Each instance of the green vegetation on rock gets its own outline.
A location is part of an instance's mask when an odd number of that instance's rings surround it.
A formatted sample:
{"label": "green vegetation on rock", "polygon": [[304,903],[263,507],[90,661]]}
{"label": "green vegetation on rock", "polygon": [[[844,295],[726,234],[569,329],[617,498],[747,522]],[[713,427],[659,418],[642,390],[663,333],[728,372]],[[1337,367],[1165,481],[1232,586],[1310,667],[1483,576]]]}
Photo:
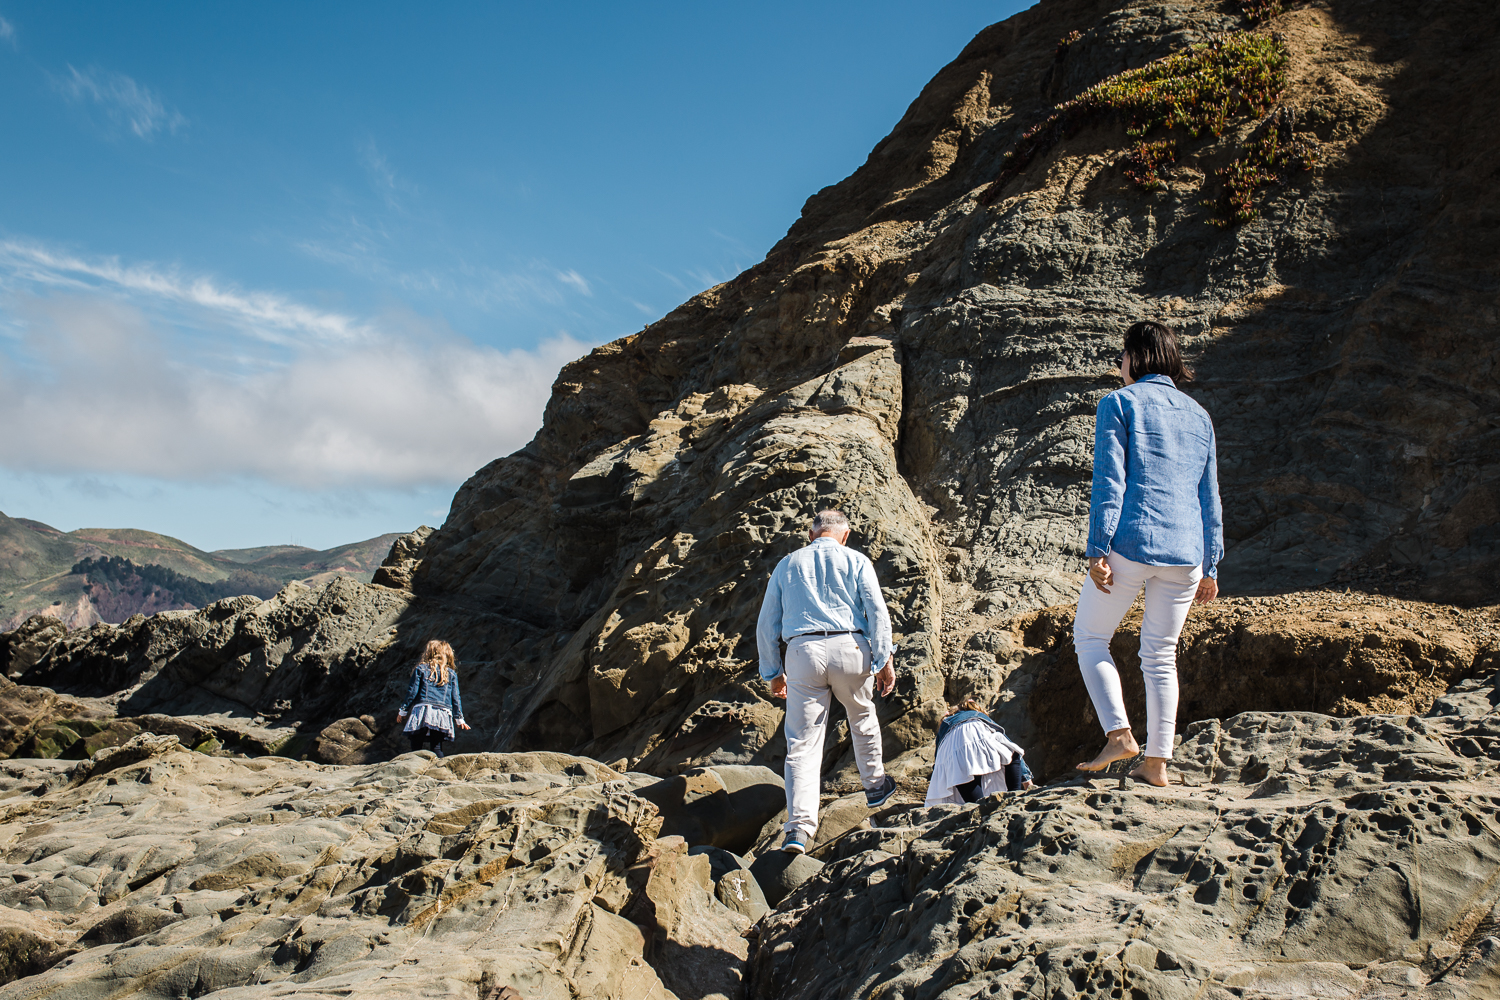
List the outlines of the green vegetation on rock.
{"label": "green vegetation on rock", "polygon": [[[995,202],[1007,184],[1041,156],[1088,125],[1122,121],[1134,141],[1123,157],[1124,172],[1142,189],[1153,190],[1163,186],[1158,171],[1178,160],[1178,137],[1148,140],[1154,133],[1178,131],[1194,138],[1222,136],[1234,119],[1259,119],[1268,113],[1286,89],[1289,54],[1285,42],[1276,34],[1248,31],[1225,35],[1110,77],[1056,107],[1046,119],[1026,130],[1005,158],[1005,167],[980,198],[983,205]],[[1226,170],[1228,222],[1244,222],[1256,216],[1251,202],[1255,189],[1286,174],[1279,167],[1290,153],[1272,140],[1269,152],[1257,145]],[[1298,150],[1296,162],[1312,165],[1311,150]],[[1059,42],[1059,55],[1077,40],[1076,32]]]}

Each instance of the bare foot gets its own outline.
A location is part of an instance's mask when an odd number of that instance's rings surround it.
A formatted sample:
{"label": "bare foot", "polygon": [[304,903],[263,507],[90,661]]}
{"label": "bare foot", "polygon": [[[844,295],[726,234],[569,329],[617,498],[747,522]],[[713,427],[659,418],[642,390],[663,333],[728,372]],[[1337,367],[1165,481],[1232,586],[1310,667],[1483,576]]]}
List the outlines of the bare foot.
{"label": "bare foot", "polygon": [[1101,771],[1114,762],[1139,755],[1140,749],[1129,728],[1109,732],[1106,746],[1093,761],[1076,765],[1077,770],[1091,772]]}
{"label": "bare foot", "polygon": [[1129,777],[1138,779],[1157,787],[1166,787],[1170,783],[1167,773],[1165,758],[1153,757],[1146,757],[1142,764],[1129,772]]}

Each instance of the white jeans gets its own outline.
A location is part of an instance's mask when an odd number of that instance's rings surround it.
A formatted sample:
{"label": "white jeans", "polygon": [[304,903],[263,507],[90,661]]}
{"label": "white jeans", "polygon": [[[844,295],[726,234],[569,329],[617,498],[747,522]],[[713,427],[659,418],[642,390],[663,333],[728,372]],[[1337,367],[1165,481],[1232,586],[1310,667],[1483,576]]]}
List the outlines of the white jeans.
{"label": "white jeans", "polygon": [[846,709],[857,766],[866,791],[878,789],[885,783],[880,728],[873,699],[874,687],[869,641],[860,634],[845,635],[796,637],[788,642],[784,665],[788,687],[785,723],[787,749],[784,771],[788,818],[783,830],[800,835],[809,845],[818,828],[823,747],[832,696],[836,696]]}
{"label": "white jeans", "polygon": [[1176,650],[1178,639],[1202,576],[1201,566],[1148,566],[1113,553],[1105,558],[1114,573],[1109,595],[1098,590],[1092,580],[1085,580],[1079,599],[1074,628],[1074,641],[1081,672],[1101,725],[1106,733],[1130,728],[1118,672],[1109,650],[1110,639],[1139,592],[1145,587],[1144,615],[1141,632],[1140,656],[1146,691],[1147,721],[1146,756],[1171,759],[1178,701]]}

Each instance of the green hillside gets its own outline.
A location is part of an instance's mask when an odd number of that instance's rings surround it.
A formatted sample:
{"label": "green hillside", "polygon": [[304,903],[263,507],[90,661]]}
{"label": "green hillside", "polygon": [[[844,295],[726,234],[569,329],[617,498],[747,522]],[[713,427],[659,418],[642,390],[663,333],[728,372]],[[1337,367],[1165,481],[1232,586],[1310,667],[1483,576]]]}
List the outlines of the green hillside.
{"label": "green hillside", "polygon": [[[0,630],[11,628],[35,612],[55,615],[75,628],[100,620],[121,620],[133,612],[128,600],[107,601],[103,611],[88,595],[89,575],[71,572],[75,565],[91,560],[119,559],[141,566],[157,566],[200,583],[219,586],[209,588],[183,587],[196,596],[231,588],[230,578],[260,581],[270,578],[281,585],[298,579],[315,585],[335,576],[350,576],[368,581],[398,536],[394,533],[325,550],[286,545],[207,552],[173,537],[142,530],[85,528],[66,533],[36,520],[9,517],[0,511]],[[152,603],[133,609],[148,613],[161,609]],[[180,598],[170,606],[183,606]]]}

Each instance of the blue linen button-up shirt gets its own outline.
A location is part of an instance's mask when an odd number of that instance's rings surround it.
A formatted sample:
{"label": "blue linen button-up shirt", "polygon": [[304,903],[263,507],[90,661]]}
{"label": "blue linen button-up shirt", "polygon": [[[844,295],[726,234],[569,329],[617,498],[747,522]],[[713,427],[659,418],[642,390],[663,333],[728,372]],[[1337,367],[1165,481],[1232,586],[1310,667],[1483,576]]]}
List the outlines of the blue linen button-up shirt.
{"label": "blue linen button-up shirt", "polygon": [[783,558],[770,576],[760,612],[757,630],[760,676],[769,681],[784,671],[778,639],[790,639],[800,634],[817,631],[860,631],[870,640],[872,673],[882,668],[893,651],[890,619],[872,562],[865,555],[824,536]]}
{"label": "blue linen button-up shirt", "polygon": [[1198,403],[1177,389],[1170,377],[1152,373],[1104,397],[1097,408],[1087,556],[1094,557],[1116,552],[1133,561],[1156,566],[1201,566],[1205,576],[1215,577],[1223,551],[1222,514],[1216,474],[1216,440],[1211,418]]}

